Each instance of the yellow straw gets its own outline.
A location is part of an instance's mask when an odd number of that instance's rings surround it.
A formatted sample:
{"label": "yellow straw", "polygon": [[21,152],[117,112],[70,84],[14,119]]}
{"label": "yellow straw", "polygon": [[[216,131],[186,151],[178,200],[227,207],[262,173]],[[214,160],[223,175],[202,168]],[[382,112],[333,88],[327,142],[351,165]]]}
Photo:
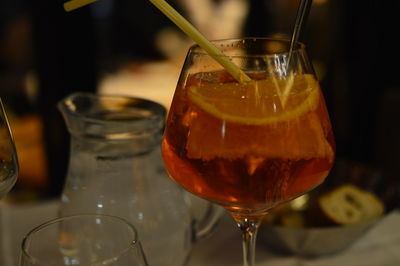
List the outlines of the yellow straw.
{"label": "yellow straw", "polygon": [[[252,80],[238,67],[233,63],[214,45],[206,38],[189,22],[182,16],[171,6],[164,0],[148,0],[153,4],[173,22],[186,34],[220,64],[239,82],[248,82]],[[65,3],[64,7],[67,12],[93,2],[97,0],[72,0]]]}
{"label": "yellow straw", "polygon": [[191,24],[182,16],[171,6],[167,2],[163,0],[148,0],[153,4],[172,21],[185,33],[219,63],[237,80],[240,82],[247,82],[251,80],[243,71],[234,64],[214,45],[206,38]]}
{"label": "yellow straw", "polygon": [[92,3],[96,1],[97,0],[71,0],[65,3],[64,4],[64,8],[66,12],[72,11],[81,7]]}

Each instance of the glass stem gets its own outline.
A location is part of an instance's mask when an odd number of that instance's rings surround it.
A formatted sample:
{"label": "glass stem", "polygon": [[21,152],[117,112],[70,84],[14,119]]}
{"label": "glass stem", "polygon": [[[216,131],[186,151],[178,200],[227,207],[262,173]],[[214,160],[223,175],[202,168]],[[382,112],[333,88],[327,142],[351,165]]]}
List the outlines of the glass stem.
{"label": "glass stem", "polygon": [[239,229],[241,230],[242,234],[243,259],[243,265],[246,266],[255,266],[255,251],[257,234],[259,226],[261,222],[261,218],[257,218],[251,219],[245,218],[238,221],[237,221]]}

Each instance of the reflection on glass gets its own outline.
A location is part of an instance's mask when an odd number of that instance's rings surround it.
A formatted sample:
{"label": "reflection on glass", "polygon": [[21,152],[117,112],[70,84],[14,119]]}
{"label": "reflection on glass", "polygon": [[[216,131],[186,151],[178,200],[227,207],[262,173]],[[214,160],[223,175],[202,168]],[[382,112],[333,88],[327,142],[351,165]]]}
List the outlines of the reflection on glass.
{"label": "reflection on glass", "polygon": [[11,190],[17,180],[19,168],[16,149],[14,141],[8,121],[7,116],[2,102],[0,98],[0,199]]}

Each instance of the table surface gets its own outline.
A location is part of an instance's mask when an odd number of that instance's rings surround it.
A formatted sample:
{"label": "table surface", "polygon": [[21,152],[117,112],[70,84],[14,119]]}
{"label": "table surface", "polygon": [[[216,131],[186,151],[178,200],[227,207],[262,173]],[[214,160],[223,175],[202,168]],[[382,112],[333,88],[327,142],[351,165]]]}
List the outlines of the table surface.
{"label": "table surface", "polygon": [[[273,252],[259,240],[257,245],[256,258],[256,266],[328,266],[332,265],[353,266],[400,266],[400,232],[398,228],[400,221],[400,211],[395,211],[377,224],[349,248],[338,254],[311,259],[307,259],[294,256],[287,256],[279,255]],[[19,247],[23,237],[30,229],[39,224],[56,216],[58,203],[54,201],[23,205],[11,205],[4,203],[0,203],[0,266],[18,266]],[[225,214],[219,223],[218,230],[210,237],[200,241],[194,245],[188,266],[219,266],[223,265],[242,266],[241,240],[239,231],[230,216]]]}

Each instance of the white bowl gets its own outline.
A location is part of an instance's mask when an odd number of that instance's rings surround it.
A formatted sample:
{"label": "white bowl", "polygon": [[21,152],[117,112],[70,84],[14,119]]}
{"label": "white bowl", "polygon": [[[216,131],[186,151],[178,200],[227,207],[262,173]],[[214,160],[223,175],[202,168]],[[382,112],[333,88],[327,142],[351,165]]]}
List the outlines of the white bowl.
{"label": "white bowl", "polygon": [[280,226],[263,224],[260,229],[258,238],[261,244],[264,244],[274,251],[281,253],[309,257],[313,257],[327,255],[337,253],[347,248],[359,239],[371,228],[377,223],[377,220],[350,226],[336,226],[326,227],[304,228],[292,228]]}

